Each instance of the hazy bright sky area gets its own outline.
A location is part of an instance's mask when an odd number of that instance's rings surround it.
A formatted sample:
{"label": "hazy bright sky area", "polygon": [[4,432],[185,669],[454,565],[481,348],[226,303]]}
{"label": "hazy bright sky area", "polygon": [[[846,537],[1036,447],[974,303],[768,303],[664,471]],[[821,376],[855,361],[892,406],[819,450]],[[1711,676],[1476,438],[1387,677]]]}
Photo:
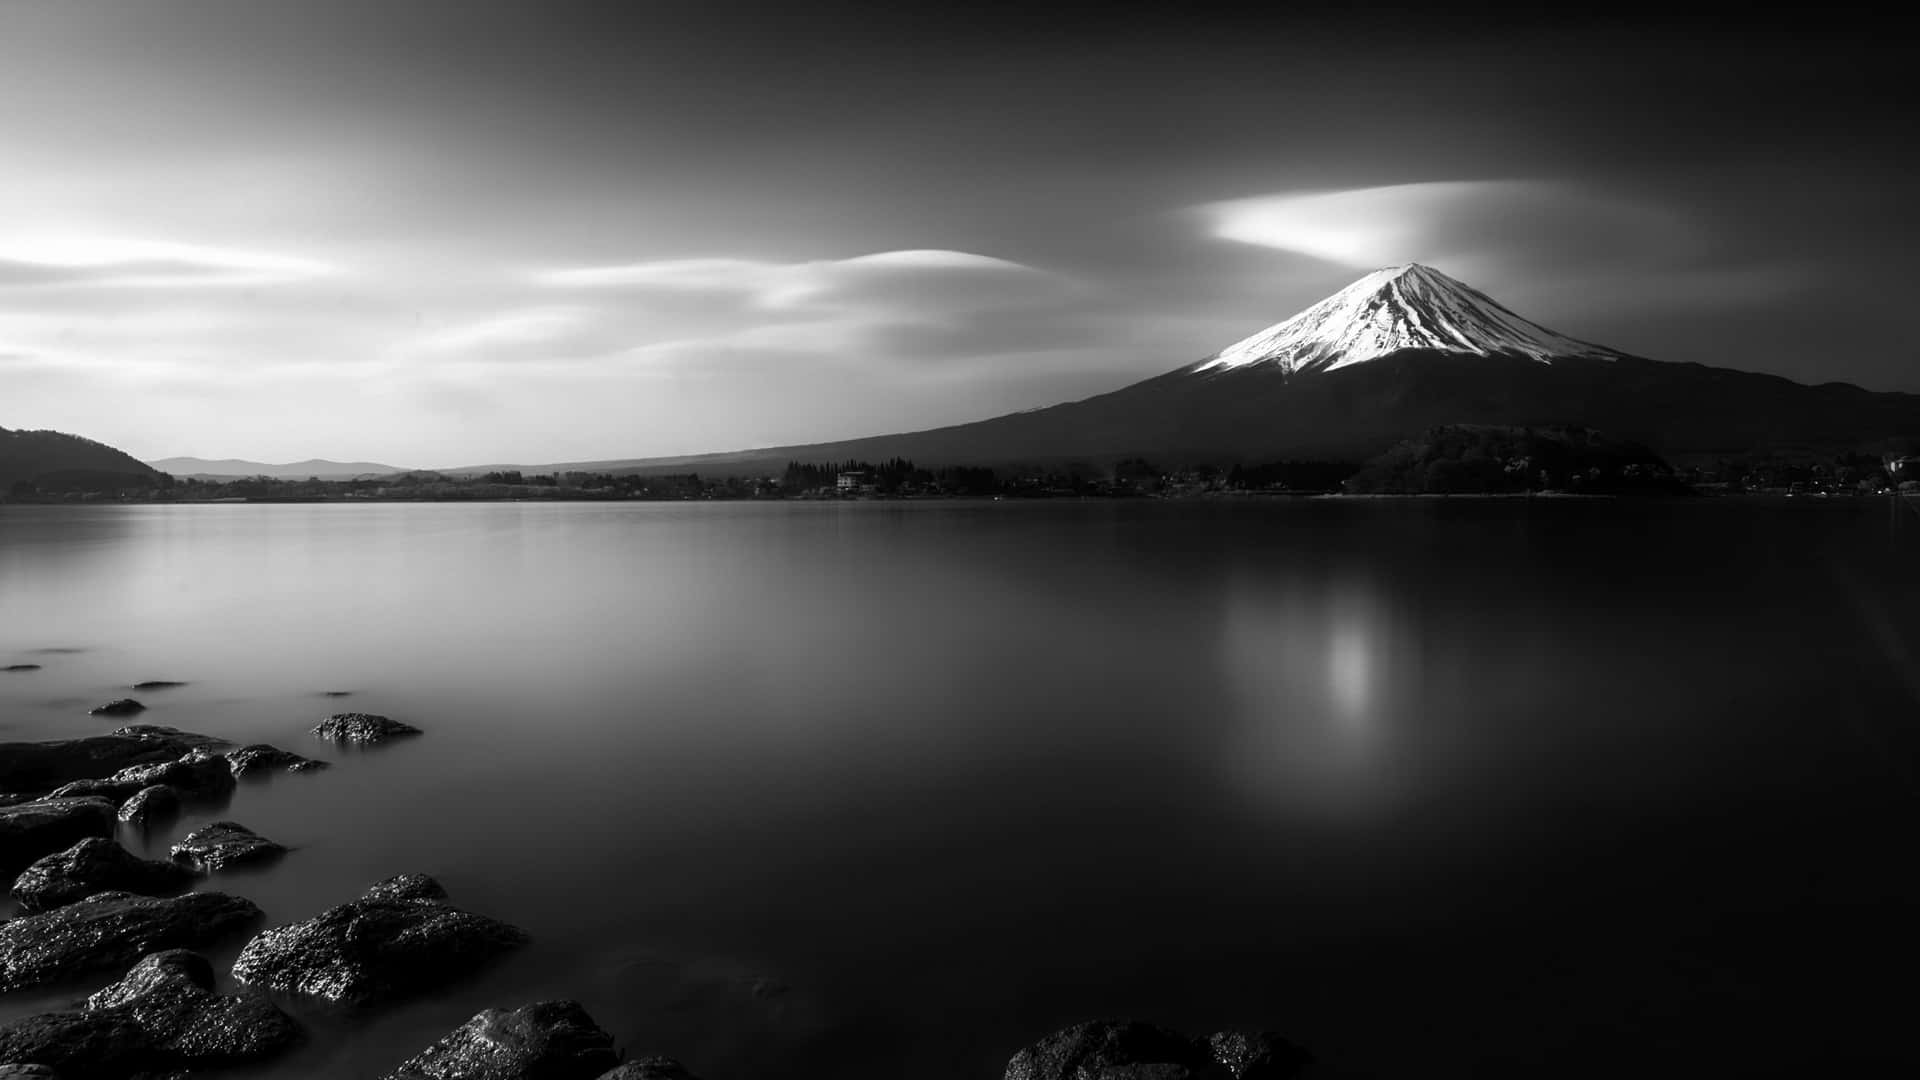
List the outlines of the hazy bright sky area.
{"label": "hazy bright sky area", "polygon": [[1909,24],[1577,23],[1405,15],[1231,17],[1201,4],[917,12],[903,4],[353,2],[0,0],[0,426],[81,432],[141,456],[370,459],[411,466],[620,458],[801,442],[935,426],[1086,396],[1199,359],[1385,264],[1428,262],[1556,330],[1643,355],[1920,392],[1912,302],[1916,120],[1904,105],[1920,56]]}

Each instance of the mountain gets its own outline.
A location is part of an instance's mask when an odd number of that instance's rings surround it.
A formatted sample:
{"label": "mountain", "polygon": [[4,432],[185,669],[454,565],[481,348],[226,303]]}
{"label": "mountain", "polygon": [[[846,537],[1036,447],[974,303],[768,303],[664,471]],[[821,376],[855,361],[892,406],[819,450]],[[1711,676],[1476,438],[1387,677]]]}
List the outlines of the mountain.
{"label": "mountain", "polygon": [[324,480],[339,480],[367,476],[382,476],[401,473],[407,470],[373,462],[338,462],[322,459],[315,459],[283,464],[272,464],[236,459],[211,460],[192,457],[174,457],[147,463],[154,468],[185,478],[227,478],[265,476],[281,479],[303,480],[314,477]]}
{"label": "mountain", "polygon": [[1650,360],[1568,337],[1527,320],[1478,291],[1428,267],[1414,264],[1375,271],[1297,315],[1189,365],[1097,397],[950,427],[833,442],[689,456],[521,468],[743,475],[775,473],[789,460],[821,462],[907,458],[923,465],[1101,465],[1136,456],[1165,465],[1251,463],[1305,459],[1363,462],[1430,428],[1449,425],[1589,428],[1663,454],[1740,454],[1782,449],[1834,451],[1920,437],[1920,395],[1871,392],[1842,382],[1814,385],[1730,368]]}
{"label": "mountain", "polygon": [[43,492],[88,491],[110,491],[126,489],[151,489],[169,482],[158,471],[115,448],[79,436],[48,430],[12,431],[0,427],[0,495],[24,485]]}

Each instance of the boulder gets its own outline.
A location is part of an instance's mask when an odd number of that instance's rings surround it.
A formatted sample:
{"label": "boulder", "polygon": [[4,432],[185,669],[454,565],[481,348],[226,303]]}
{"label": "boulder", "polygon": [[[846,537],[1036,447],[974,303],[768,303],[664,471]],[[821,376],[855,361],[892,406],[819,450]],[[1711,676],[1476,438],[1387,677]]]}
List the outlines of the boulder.
{"label": "boulder", "polygon": [[165,785],[173,788],[183,796],[204,799],[220,798],[231,793],[237,785],[226,757],[209,749],[195,749],[173,761],[127,767],[108,778],[108,782],[130,785],[132,789],[129,794],[153,785]]}
{"label": "boulder", "polygon": [[1314,1059],[1309,1052],[1274,1032],[1221,1031],[1209,1037],[1208,1044],[1214,1059],[1223,1065],[1235,1080],[1288,1080],[1299,1075]]}
{"label": "boulder", "polygon": [[117,805],[139,790],[139,786],[130,782],[105,778],[77,780],[64,784],[49,793],[49,798],[95,797],[104,798]]}
{"label": "boulder", "polygon": [[89,710],[90,715],[111,716],[120,716],[133,715],[145,710],[145,706],[137,700],[129,698],[124,698],[108,702]]}
{"label": "boulder", "polygon": [[288,850],[285,846],[264,838],[236,822],[220,821],[196,829],[171,847],[170,852],[175,861],[203,870],[214,870],[237,864],[267,860],[285,854]]}
{"label": "boulder", "polygon": [[45,792],[75,780],[105,778],[129,766],[174,760],[196,748],[223,745],[219,739],[155,725],[132,725],[106,735],[56,741],[0,743],[0,790],[23,792]]}
{"label": "boulder", "polygon": [[150,680],[133,684],[132,689],[138,691],[153,691],[176,688],[188,685],[184,682],[167,680]]}
{"label": "boulder", "polygon": [[1230,1078],[1226,1067],[1217,1062],[1205,1044],[1164,1028],[1135,1021],[1106,1020],[1081,1023],[1054,1033],[1014,1055],[1006,1068],[1003,1080],[1223,1080]]}
{"label": "boulder", "polygon": [[247,900],[220,893],[190,893],[160,900],[124,892],[104,892],[50,911],[24,916],[0,924],[0,993],[91,972],[128,965],[147,953],[166,949],[199,947],[215,941],[259,918],[261,910]]}
{"label": "boulder", "polygon": [[395,737],[417,735],[421,734],[420,729],[382,715],[353,712],[330,715],[310,731],[315,736],[332,741],[371,744],[382,742]]}
{"label": "boulder", "polygon": [[309,920],[264,930],[245,945],[233,966],[234,978],[244,984],[356,1006],[427,990],[477,968],[529,940],[520,928],[449,906],[436,883],[420,874],[377,884],[359,899],[333,908]]}
{"label": "boulder", "polygon": [[594,1080],[619,1063],[611,1035],[599,1027],[577,1001],[559,1000],[532,1003],[514,1010],[486,1009],[390,1073],[384,1080]]}
{"label": "boulder", "polygon": [[123,979],[88,998],[81,1010],[32,1016],[0,1029],[0,1059],[33,1061],[77,1077],[112,1077],[256,1061],[285,1049],[300,1036],[292,1019],[259,996],[226,996],[213,993],[213,969],[202,956],[181,949],[147,955]]}
{"label": "boulder", "polygon": [[33,1064],[0,1064],[0,1080],[61,1080],[59,1075],[52,1067]]}
{"label": "boulder", "polygon": [[225,756],[232,776],[239,779],[250,774],[273,771],[302,772],[329,768],[329,762],[310,758],[266,744],[252,744],[226,752]]}
{"label": "boulder", "polygon": [[179,792],[174,788],[164,785],[153,785],[137,791],[120,806],[117,815],[120,821],[142,827],[170,819],[179,813],[182,801]]}
{"label": "boulder", "polygon": [[11,672],[27,672],[41,670],[41,665],[33,663],[18,663],[6,665],[0,671]]}
{"label": "boulder", "polygon": [[60,851],[89,836],[112,837],[114,828],[114,803],[97,796],[43,799],[0,808],[0,874],[11,876],[43,856]]}
{"label": "boulder", "polygon": [[138,858],[113,840],[91,836],[58,853],[38,859],[17,877],[11,891],[26,912],[41,912],[69,904],[100,892],[117,891],[159,896],[182,889],[194,879],[192,871],[175,863]]}
{"label": "boulder", "polygon": [[676,1059],[656,1056],[624,1063],[612,1070],[602,1074],[596,1080],[699,1080]]}

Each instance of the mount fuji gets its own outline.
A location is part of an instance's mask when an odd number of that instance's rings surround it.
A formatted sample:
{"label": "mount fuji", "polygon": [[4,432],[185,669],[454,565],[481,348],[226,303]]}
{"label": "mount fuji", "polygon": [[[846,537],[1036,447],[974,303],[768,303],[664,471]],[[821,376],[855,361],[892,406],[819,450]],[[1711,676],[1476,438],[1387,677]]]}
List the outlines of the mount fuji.
{"label": "mount fuji", "polygon": [[1410,264],[1375,271],[1295,315],[1191,364],[1104,395],[957,426],[838,442],[648,460],[580,463],[559,467],[745,475],[776,471],[788,460],[819,462],[907,458],[923,465],[1100,465],[1136,456],[1164,465],[1252,463],[1285,460],[1364,461],[1432,427],[1456,424],[1543,427],[1578,424],[1668,455],[1850,450],[1920,437],[1920,395],[1872,392],[1844,383],[1809,384],[1729,368],[1651,360],[1566,336],[1524,318],[1485,294],[1430,267]]}

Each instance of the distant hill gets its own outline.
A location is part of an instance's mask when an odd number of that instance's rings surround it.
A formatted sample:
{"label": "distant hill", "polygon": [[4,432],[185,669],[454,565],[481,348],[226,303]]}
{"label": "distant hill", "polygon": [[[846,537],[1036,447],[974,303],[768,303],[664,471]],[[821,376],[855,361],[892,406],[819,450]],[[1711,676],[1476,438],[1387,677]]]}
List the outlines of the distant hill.
{"label": "distant hill", "polygon": [[25,485],[39,492],[106,491],[153,488],[170,482],[161,472],[113,447],[76,435],[47,430],[12,431],[0,427],[0,495]]}
{"label": "distant hill", "polygon": [[402,473],[409,470],[374,462],[340,462],[323,459],[314,459],[282,464],[265,463],[240,459],[203,459],[195,457],[173,457],[149,462],[152,467],[182,478],[211,479],[264,476],[280,479],[303,480],[313,477],[323,480],[340,480],[366,476],[385,476]]}

